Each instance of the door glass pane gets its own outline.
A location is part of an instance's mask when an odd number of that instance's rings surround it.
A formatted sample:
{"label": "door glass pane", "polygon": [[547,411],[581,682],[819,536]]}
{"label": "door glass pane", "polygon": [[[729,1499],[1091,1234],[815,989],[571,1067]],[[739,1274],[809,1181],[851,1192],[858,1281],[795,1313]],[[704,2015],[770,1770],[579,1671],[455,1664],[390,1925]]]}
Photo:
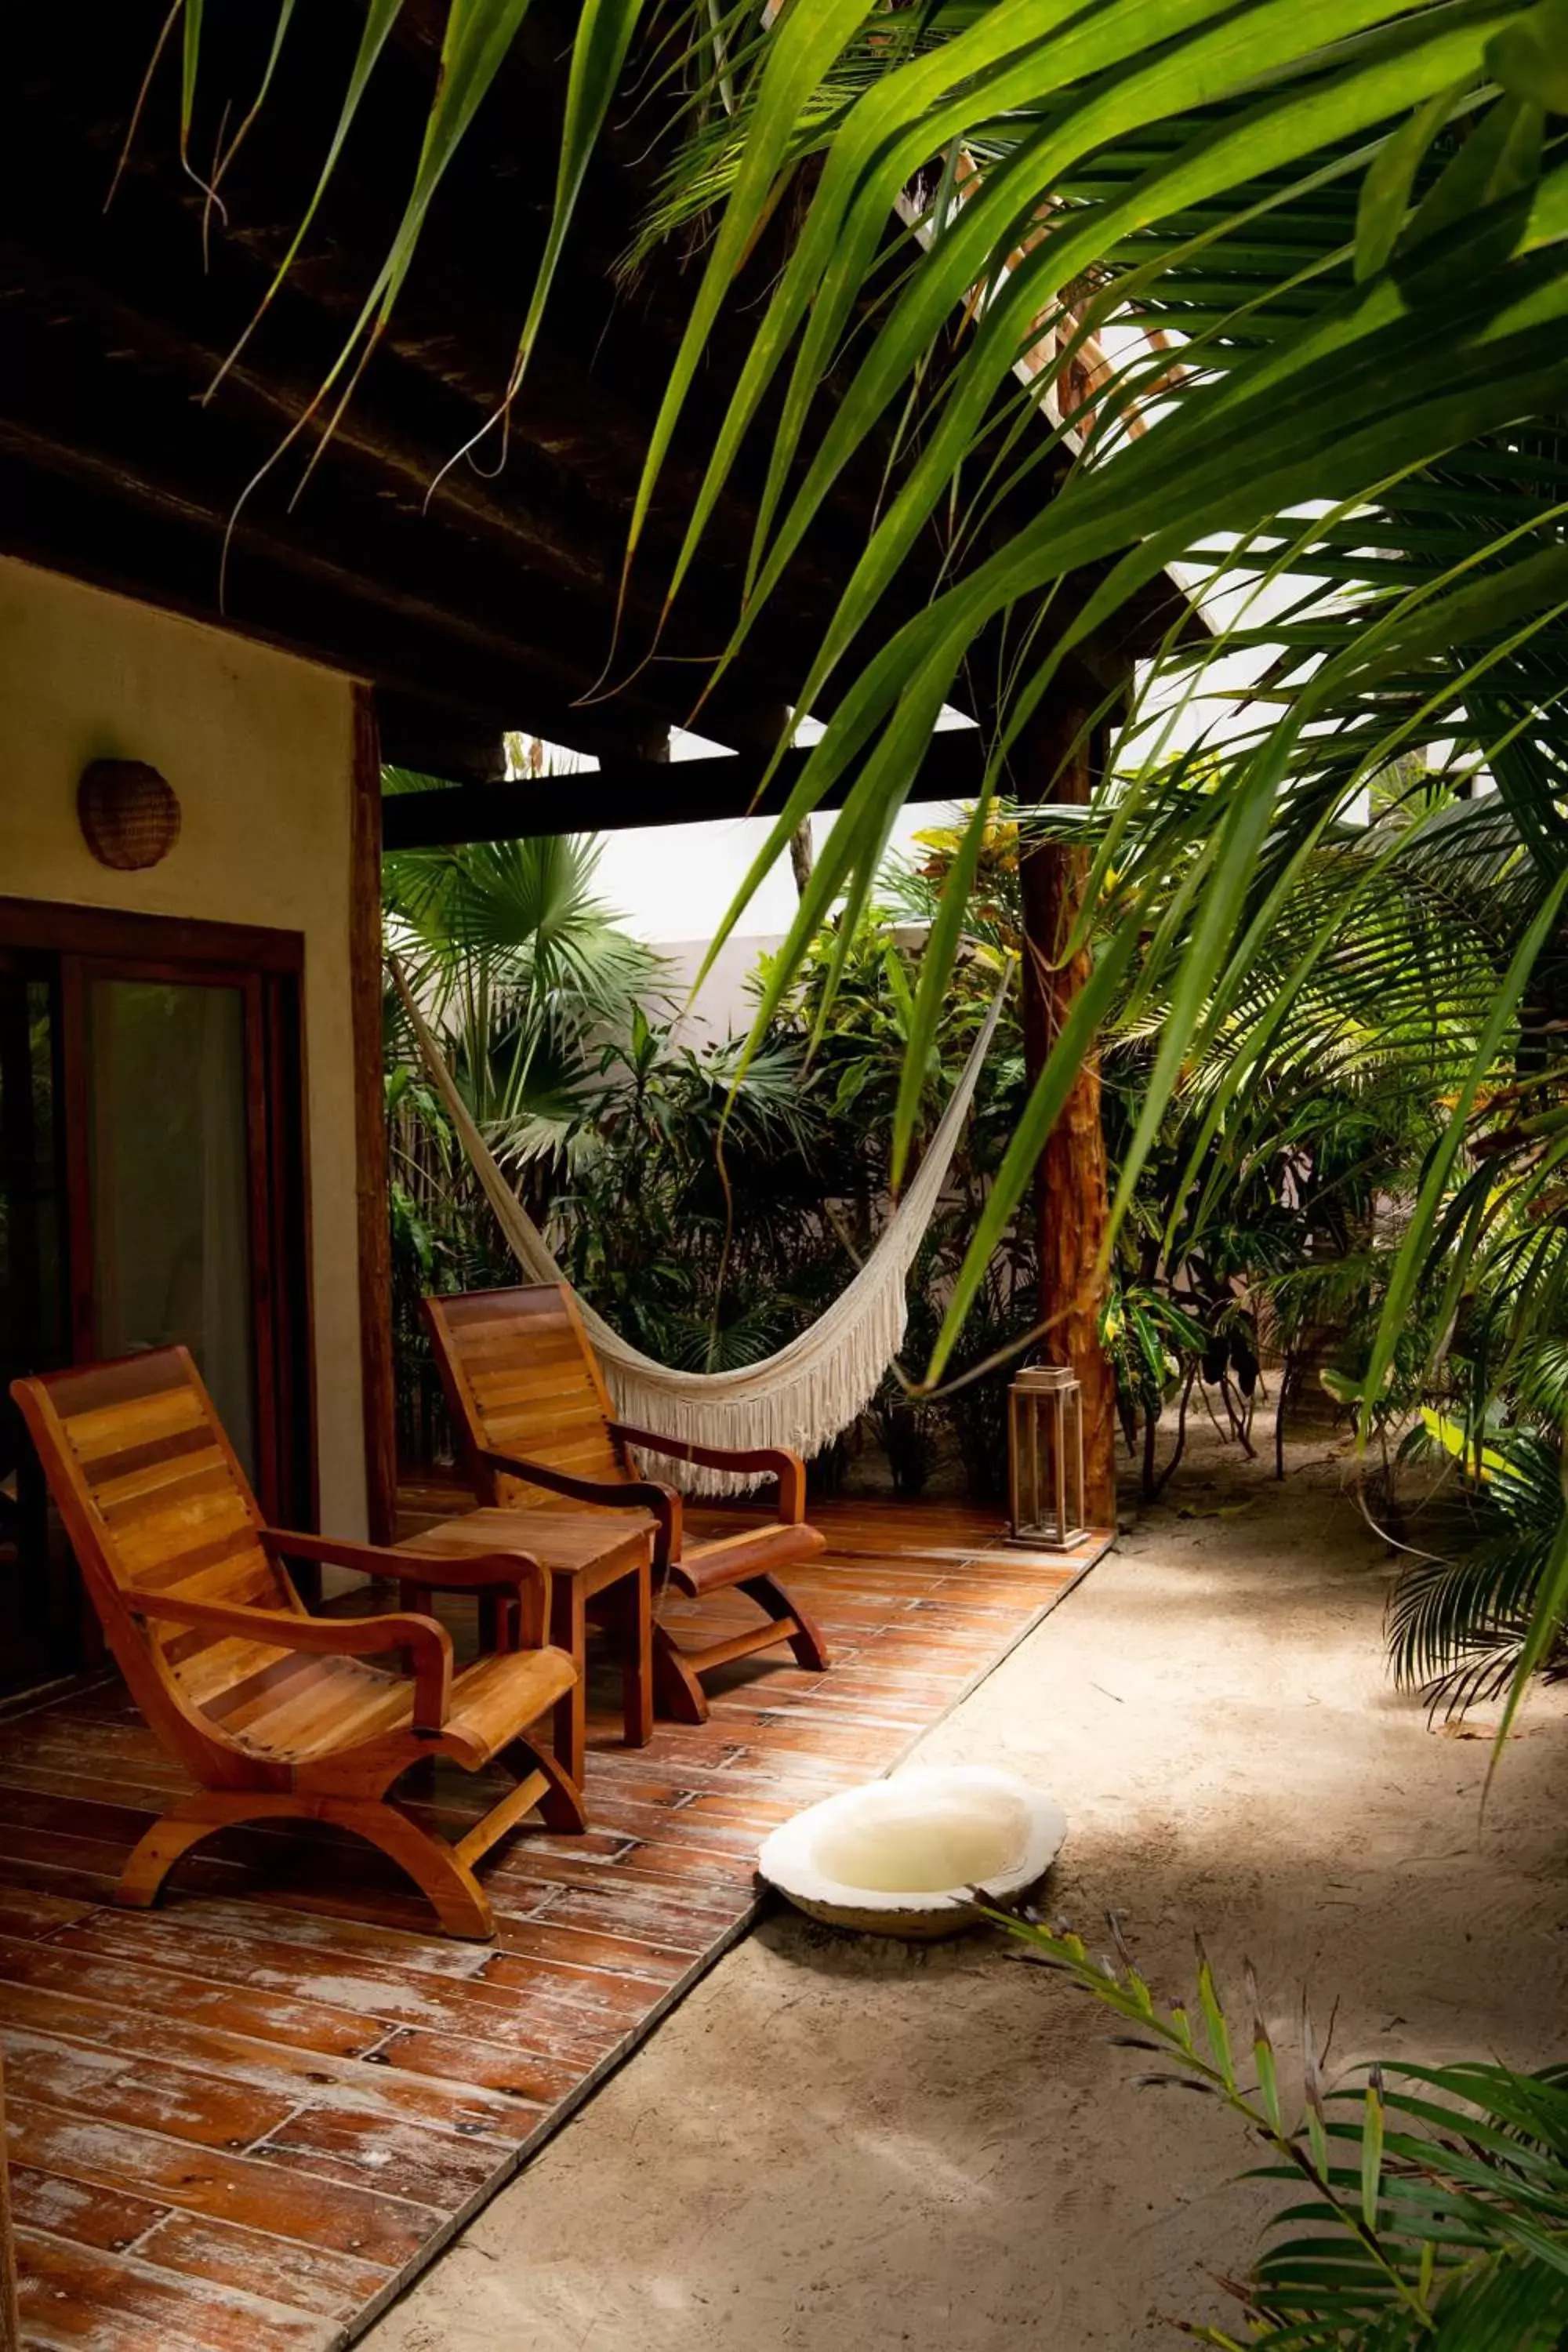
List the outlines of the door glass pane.
{"label": "door glass pane", "polygon": [[248,1210],[244,998],[233,986],[96,979],[88,990],[92,1232],[99,1350],[111,1357],[178,1341],[190,1347],[240,1459],[255,1476],[251,1250]]}
{"label": "door glass pane", "polygon": [[0,1691],[30,1687],[68,1664],[74,1633],[71,1584],[54,1553],[42,1473],[8,1393],[12,1378],[58,1366],[69,1357],[65,1251],[66,1211],[60,1146],[55,992],[49,980],[18,963],[0,963]]}
{"label": "door glass pane", "polygon": [[63,1235],[63,1187],[58,1153],[53,992],[47,979],[0,967],[0,1362],[7,1381],[17,1373],[58,1365],[67,1351]]}

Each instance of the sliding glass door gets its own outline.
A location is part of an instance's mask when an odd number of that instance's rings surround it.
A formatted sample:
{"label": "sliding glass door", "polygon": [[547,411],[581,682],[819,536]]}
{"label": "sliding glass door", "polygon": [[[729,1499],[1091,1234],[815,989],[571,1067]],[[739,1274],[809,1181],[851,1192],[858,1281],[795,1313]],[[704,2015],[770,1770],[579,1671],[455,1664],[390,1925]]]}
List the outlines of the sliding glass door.
{"label": "sliding glass door", "polygon": [[[249,961],[240,951],[272,935],[236,935],[230,953],[218,929],[0,903],[0,1372],[5,1384],[17,1373],[182,1343],[190,1349],[269,1517],[301,1521],[313,1514],[298,970]],[[69,1559],[14,1409],[0,1390],[0,1694],[34,1685],[71,1663],[79,1612]]]}
{"label": "sliding glass door", "polygon": [[46,1679],[71,1640],[69,1589],[51,1570],[48,1516],[42,1477],[8,1394],[10,1380],[37,1364],[52,1365],[69,1359],[69,1330],[58,987],[48,960],[0,951],[0,1690]]}
{"label": "sliding glass door", "polygon": [[108,1359],[181,1341],[191,1349],[249,1475],[258,1476],[255,1283],[244,989],[235,984],[88,976],[85,1028],[88,1098],[86,1238],[91,1252],[91,1354]]}

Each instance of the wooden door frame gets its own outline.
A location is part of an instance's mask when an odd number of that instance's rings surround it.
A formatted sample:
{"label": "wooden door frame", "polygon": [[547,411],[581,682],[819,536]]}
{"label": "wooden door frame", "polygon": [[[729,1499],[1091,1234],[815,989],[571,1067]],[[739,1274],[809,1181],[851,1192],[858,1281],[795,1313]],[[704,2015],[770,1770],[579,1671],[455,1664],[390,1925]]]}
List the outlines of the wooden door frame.
{"label": "wooden door frame", "polygon": [[[10,976],[46,986],[51,1001],[50,1041],[52,1108],[54,1132],[50,1143],[50,1163],[58,1177],[62,1167],[65,1135],[63,1099],[63,1059],[59,1032],[59,997],[57,964],[47,955],[20,945],[14,945],[0,935],[0,979]],[[60,1300],[62,1339],[68,1333],[70,1312],[68,1294]],[[62,1276],[68,1281],[68,1266],[64,1262],[68,1237],[63,1228],[59,1239]]]}
{"label": "wooden door frame", "polygon": [[397,1460],[392,1299],[389,1157],[383,1044],[382,777],[379,730],[374,690],[363,683],[353,689],[353,779],[349,929],[351,1009],[353,1069],[361,1373],[368,1530],[371,1543],[391,1544],[397,1533]]}
{"label": "wooden door frame", "polygon": [[316,1523],[318,1496],[308,1129],[306,1119],[302,935],[295,932],[15,898],[0,898],[0,947],[58,956],[67,1118],[68,1275],[72,1349],[78,1360],[93,1349],[86,1320],[93,1307],[85,1152],[89,1128],[86,1100],[85,993],[92,979],[138,979],[238,986],[245,999],[247,1124],[260,1150],[247,1150],[258,1423],[258,1484],[279,1514]]}

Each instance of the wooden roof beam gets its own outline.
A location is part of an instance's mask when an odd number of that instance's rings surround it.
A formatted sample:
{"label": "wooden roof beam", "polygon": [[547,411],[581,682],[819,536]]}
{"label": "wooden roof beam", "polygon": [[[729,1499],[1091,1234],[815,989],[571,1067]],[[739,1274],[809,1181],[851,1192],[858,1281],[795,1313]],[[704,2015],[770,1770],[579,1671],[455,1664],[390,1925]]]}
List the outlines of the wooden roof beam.
{"label": "wooden roof beam", "polygon": [[[669,762],[616,761],[598,770],[561,777],[458,784],[451,788],[387,795],[383,803],[383,847],[389,852],[530,837],[710,822],[751,815],[776,815],[783,810],[809,755],[803,750],[786,752],[772,782],[758,793],[767,762],[752,753]],[[963,729],[933,735],[909,798],[919,803],[971,798],[981,787],[984,742],[978,729]],[[817,805],[826,809],[841,808],[856,778],[853,772],[836,782]]]}
{"label": "wooden roof beam", "polygon": [[642,749],[655,719],[619,704],[591,714],[575,709],[551,671],[509,656],[500,666],[488,651],[446,631],[443,614],[383,600],[373,583],[321,562],[302,564],[293,545],[279,549],[253,536],[224,614],[213,609],[211,517],[158,485],[126,501],[125,486],[101,464],[85,461],[67,473],[52,467],[5,420],[0,418],[0,550],[104,588],[261,642],[387,688],[437,670],[457,720],[450,736],[432,728],[394,736],[387,756],[438,772],[474,772],[473,745],[485,726],[493,742],[520,719],[553,741],[608,757]]}
{"label": "wooden roof beam", "polygon": [[[458,469],[424,511],[433,459],[363,404],[345,418],[331,457],[297,510],[278,515],[276,496],[252,503],[239,521],[230,568],[230,601],[242,600],[249,551],[264,540],[278,562],[360,575],[375,599],[438,611],[444,636],[471,635],[501,659],[509,646],[521,669],[553,670],[558,705],[571,709],[607,650],[620,549],[581,530],[570,509],[533,511],[511,481],[503,495]],[[216,369],[219,346],[164,320],[146,320],[105,289],[0,236],[0,347],[7,360],[0,425],[40,466],[66,474],[95,469],[124,499],[155,508],[174,498],[192,518],[204,507],[212,534],[211,604],[216,606],[219,550],[237,490],[274,450],[308,392],[303,377],[237,370],[217,408],[200,408],[193,397]],[[640,659],[656,629],[658,602],[644,603],[633,583],[621,670],[630,676],[552,733],[583,751],[635,751],[656,713],[664,725],[682,723],[709,675],[695,648],[722,646],[728,622],[682,611],[664,653]],[[763,751],[776,740],[780,677],[803,672],[810,655],[805,639],[784,650],[776,627],[717,683],[699,728]],[[499,729],[533,706],[530,697],[503,691],[487,699]],[[442,681],[439,662],[408,673]],[[99,339],[117,356],[105,365]]]}

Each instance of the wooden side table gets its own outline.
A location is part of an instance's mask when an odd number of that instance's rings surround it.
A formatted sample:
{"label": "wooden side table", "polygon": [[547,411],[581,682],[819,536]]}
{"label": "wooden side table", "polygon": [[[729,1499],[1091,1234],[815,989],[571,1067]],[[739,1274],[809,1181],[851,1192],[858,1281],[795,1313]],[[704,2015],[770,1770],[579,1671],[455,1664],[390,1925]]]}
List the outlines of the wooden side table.
{"label": "wooden side table", "polygon": [[410,1577],[400,1587],[402,1607],[427,1612],[432,1597],[417,1581],[417,1556],[450,1557],[514,1549],[529,1552],[552,1574],[551,1642],[574,1657],[579,1680],[553,1712],[553,1744],[557,1759],[581,1787],[585,1754],[585,1627],[590,1603],[618,1587],[608,1609],[618,1621],[623,1644],[623,1707],[626,1744],[647,1746],[653,1730],[651,1562],[655,1526],[650,1515],[636,1512],[482,1507],[435,1525],[394,1548],[410,1559]]}

